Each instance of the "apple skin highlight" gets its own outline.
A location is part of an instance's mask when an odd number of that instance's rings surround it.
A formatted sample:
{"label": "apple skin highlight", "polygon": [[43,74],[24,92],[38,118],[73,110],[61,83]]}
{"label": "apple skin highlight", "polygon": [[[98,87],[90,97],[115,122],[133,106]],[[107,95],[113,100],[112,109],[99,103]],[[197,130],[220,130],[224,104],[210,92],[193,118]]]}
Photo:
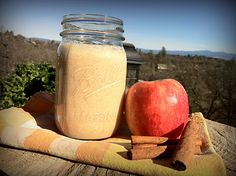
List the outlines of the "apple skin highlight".
{"label": "apple skin highlight", "polygon": [[173,79],[165,79],[163,80],[152,81],[148,81],[140,82],[135,84],[129,89],[127,94],[125,107],[126,119],[128,126],[130,130],[133,135],[158,136],[162,136],[171,138],[175,139],[179,138],[188,120],[189,109],[188,96],[183,86],[177,81]]}

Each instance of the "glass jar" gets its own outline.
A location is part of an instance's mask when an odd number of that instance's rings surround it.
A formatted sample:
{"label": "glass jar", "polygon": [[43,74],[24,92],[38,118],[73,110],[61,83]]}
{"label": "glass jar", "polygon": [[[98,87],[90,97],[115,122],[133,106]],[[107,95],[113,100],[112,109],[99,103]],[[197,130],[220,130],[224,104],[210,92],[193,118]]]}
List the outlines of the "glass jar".
{"label": "glass jar", "polygon": [[70,15],[65,15],[62,22],[63,30],[60,34],[62,36],[62,40],[58,48],[58,57],[56,69],[56,79],[55,112],[56,123],[59,130],[65,135],[73,138],[84,139],[100,139],[109,137],[114,133],[118,126],[120,118],[122,114],[124,91],[125,93],[125,86],[127,63],[126,55],[123,46],[124,37],[123,36],[123,23],[120,19],[112,17],[94,14],[72,14]]}

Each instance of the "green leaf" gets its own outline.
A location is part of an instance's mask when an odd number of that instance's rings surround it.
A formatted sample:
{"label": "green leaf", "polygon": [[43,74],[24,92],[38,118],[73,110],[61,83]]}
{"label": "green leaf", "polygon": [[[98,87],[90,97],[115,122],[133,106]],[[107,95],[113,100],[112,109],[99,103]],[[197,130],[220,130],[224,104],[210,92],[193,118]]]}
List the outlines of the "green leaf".
{"label": "green leaf", "polygon": [[6,108],[14,106],[19,106],[19,107],[23,106],[26,102],[35,92],[40,91],[47,91],[51,93],[55,93],[55,69],[49,64],[21,64],[16,66],[16,68],[15,72],[10,75],[9,76],[9,77],[4,79],[0,79],[0,89],[1,93],[0,98],[0,107],[2,108]]}

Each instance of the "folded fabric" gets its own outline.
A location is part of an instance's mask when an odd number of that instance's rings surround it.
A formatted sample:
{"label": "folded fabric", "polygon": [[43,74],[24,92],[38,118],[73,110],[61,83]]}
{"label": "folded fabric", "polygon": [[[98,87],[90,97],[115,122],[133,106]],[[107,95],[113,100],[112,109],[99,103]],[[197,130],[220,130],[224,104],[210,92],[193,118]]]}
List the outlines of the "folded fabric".
{"label": "folded fabric", "polygon": [[97,141],[78,140],[66,137],[55,132],[56,127],[41,128],[38,123],[54,125],[53,120],[53,114],[47,114],[36,117],[35,119],[32,115],[20,108],[8,108],[0,111],[0,143],[6,145],[22,149],[44,153],[72,160],[122,171],[136,174],[147,175],[168,175],[172,176],[177,175],[218,175],[222,176],[226,174],[225,166],[220,156],[215,151],[210,140],[204,118],[201,113],[195,113],[194,116],[199,116],[204,122],[204,134],[206,137],[207,143],[207,147],[202,155],[195,155],[188,169],[184,171],[178,171],[172,168],[170,164],[171,162],[171,158],[161,159],[154,159],[138,160],[134,161],[127,158],[127,150],[129,150],[131,146],[129,136],[117,137],[113,137],[105,140]]}

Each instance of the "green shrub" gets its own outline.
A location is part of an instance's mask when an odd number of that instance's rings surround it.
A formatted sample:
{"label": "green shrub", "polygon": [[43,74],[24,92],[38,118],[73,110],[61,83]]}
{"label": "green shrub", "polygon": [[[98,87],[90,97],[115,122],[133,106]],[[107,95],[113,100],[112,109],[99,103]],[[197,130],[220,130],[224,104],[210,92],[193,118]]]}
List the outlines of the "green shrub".
{"label": "green shrub", "polygon": [[20,64],[22,65],[17,65],[15,72],[10,75],[6,78],[4,79],[0,79],[0,105],[1,109],[6,108],[13,107],[11,106],[19,107],[24,106],[24,105],[29,98],[36,92],[41,91],[47,91],[51,93],[55,93],[55,69],[49,64]]}

